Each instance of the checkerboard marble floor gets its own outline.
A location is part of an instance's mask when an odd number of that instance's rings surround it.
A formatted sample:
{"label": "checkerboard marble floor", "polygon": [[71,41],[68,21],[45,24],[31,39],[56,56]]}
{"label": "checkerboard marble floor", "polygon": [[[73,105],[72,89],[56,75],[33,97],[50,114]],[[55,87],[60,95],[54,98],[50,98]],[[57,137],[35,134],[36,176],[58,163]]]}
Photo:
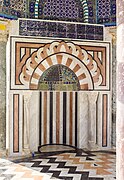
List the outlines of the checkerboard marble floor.
{"label": "checkerboard marble floor", "polygon": [[6,159],[0,159],[0,180],[21,180],[19,179],[26,180],[46,180],[53,179],[74,180],[115,180],[115,153],[111,152],[88,152],[81,150],[74,150],[68,151],[68,150],[64,152],[49,152],[37,154],[33,157],[24,158],[12,161],[10,161]]}

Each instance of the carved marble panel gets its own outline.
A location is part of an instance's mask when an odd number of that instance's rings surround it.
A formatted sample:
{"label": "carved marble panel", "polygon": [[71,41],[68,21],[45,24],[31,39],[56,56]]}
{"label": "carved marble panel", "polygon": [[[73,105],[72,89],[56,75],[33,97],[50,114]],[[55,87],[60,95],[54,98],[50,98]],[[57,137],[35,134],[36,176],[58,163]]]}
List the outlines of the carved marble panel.
{"label": "carved marble panel", "polygon": [[38,90],[39,84],[40,79],[49,68],[59,64],[68,68],[76,75],[80,85],[80,90],[110,90],[110,54],[109,52],[110,44],[106,42],[96,42],[74,41],[55,40],[45,39],[34,39],[18,37],[11,37],[11,55],[10,80],[11,82],[10,89],[23,89],[27,90],[29,89],[34,90]]}

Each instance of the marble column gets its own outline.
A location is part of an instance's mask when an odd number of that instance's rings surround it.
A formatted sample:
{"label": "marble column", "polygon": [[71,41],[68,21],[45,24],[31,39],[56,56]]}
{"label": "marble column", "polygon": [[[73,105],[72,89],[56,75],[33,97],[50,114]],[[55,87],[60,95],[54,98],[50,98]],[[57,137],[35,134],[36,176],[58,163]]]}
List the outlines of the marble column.
{"label": "marble column", "polygon": [[87,93],[82,91],[83,92],[78,92],[78,147],[80,148],[84,148],[88,149],[88,119],[89,121],[88,112],[88,97]]}
{"label": "marble column", "polygon": [[117,180],[123,180],[124,178],[124,0],[117,0],[117,110],[116,127],[116,132],[117,138],[116,149],[117,153],[116,164],[116,172]]}
{"label": "marble column", "polygon": [[24,153],[29,154],[30,153],[29,140],[30,136],[29,138],[29,128],[30,124],[29,126],[30,116],[30,112],[29,114],[30,110],[29,111],[30,107],[30,93],[26,93],[28,94],[24,94],[24,127],[23,125],[24,129],[24,137],[23,135],[24,139],[23,140],[24,144],[24,148],[23,146],[24,150]]}
{"label": "marble column", "polygon": [[89,149],[91,150],[95,150],[97,149],[96,142],[96,103],[98,95],[98,92],[91,92],[89,93],[88,94],[89,110],[89,115],[88,128],[89,126],[88,130],[90,131],[88,131]]}

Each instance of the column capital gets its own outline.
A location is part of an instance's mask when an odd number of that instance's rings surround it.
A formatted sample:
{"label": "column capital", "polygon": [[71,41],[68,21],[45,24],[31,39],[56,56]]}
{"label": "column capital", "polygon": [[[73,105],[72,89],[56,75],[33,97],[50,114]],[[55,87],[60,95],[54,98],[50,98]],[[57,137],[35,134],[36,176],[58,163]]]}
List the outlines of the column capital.
{"label": "column capital", "polygon": [[27,105],[29,103],[32,93],[33,92],[26,92],[28,93],[24,93],[24,101]]}
{"label": "column capital", "polygon": [[88,93],[88,97],[90,104],[96,103],[97,98],[99,93],[97,92],[93,92],[95,91]]}

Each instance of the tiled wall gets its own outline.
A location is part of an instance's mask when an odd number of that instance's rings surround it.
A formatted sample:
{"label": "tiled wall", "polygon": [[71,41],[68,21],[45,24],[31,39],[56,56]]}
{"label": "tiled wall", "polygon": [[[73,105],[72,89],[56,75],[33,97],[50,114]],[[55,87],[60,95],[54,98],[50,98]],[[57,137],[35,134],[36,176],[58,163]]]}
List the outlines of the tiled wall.
{"label": "tiled wall", "polygon": [[97,3],[97,23],[101,24],[105,24],[107,26],[108,24],[108,26],[110,25],[115,26],[116,24],[116,0],[98,0]]}
{"label": "tiled wall", "polygon": [[[62,21],[62,20],[66,21],[83,22],[96,23],[101,24],[105,24],[106,26],[115,25],[116,23],[116,0],[91,0],[83,0],[85,1],[77,0],[69,0],[71,1],[65,0],[60,0],[56,1],[54,0],[50,1],[44,0],[27,0],[29,1],[23,0],[17,1],[11,0],[1,0],[0,3],[0,8],[1,10],[0,17],[5,17],[11,19],[15,19],[19,17],[24,18],[34,18],[54,20],[58,20]],[[88,16],[88,21],[87,19]]]}

